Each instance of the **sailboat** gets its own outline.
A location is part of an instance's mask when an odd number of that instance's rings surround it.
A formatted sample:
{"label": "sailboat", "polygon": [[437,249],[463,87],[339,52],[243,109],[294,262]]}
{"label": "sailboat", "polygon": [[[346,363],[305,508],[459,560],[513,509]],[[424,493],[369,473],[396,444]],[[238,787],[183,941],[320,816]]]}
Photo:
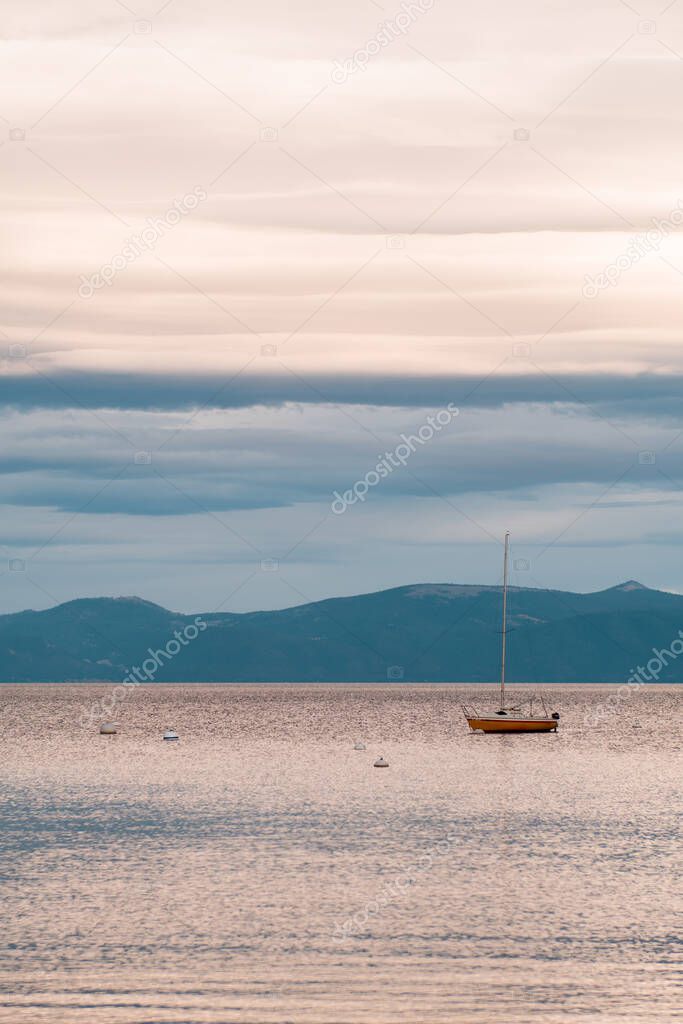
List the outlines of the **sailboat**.
{"label": "sailboat", "polygon": [[560,716],[556,711],[549,715],[542,697],[540,698],[543,709],[543,715],[533,715],[534,698],[529,698],[529,711],[526,715],[520,706],[506,706],[505,683],[506,656],[509,537],[509,530],[504,537],[504,561],[503,584],[501,668],[499,708],[491,713],[480,714],[468,704],[462,706],[465,717],[471,730],[487,733],[556,732]]}

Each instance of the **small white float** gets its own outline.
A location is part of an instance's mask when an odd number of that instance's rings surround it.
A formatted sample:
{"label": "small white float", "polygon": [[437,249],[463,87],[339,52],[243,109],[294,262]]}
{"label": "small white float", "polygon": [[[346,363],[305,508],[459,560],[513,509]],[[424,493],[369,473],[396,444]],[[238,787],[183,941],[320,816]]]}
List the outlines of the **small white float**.
{"label": "small white float", "polygon": [[163,735],[163,741],[178,741],[179,737],[176,731],[172,729],[167,729]]}
{"label": "small white float", "polygon": [[105,722],[100,725],[99,733],[102,735],[115,735],[117,732],[117,724],[110,722]]}
{"label": "small white float", "polygon": [[374,767],[379,768],[384,768],[389,767],[389,763],[381,756],[374,761]]}

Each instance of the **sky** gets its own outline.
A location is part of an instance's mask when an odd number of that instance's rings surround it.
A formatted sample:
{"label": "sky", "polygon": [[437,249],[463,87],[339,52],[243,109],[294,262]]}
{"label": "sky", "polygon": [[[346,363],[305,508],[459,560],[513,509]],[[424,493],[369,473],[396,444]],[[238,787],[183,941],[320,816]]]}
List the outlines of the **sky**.
{"label": "sky", "polygon": [[47,607],[76,597],[135,595],[181,611],[266,609],[418,582],[498,583],[504,530],[512,532],[512,581],[517,585],[596,591],[632,577],[651,587],[681,592],[683,217],[681,77],[683,2],[485,2],[464,7],[439,0],[299,0],[228,6],[216,0],[67,0],[61,5],[35,0],[5,15],[0,50],[1,333],[0,338],[0,612]]}

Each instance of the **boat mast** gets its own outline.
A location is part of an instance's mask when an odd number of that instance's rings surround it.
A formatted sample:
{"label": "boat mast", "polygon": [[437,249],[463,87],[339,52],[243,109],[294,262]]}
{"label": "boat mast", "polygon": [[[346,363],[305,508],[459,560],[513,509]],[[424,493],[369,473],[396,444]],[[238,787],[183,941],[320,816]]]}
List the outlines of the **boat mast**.
{"label": "boat mast", "polygon": [[504,564],[503,587],[502,622],[502,640],[501,663],[500,707],[503,711],[505,703],[505,676],[506,654],[506,627],[507,605],[508,573],[509,531],[506,531],[504,542]]}

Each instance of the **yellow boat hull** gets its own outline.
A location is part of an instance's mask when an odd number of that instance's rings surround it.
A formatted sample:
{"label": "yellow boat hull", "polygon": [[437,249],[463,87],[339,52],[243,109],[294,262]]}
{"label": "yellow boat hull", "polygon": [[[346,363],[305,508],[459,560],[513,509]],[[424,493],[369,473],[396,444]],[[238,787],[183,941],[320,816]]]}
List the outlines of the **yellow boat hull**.
{"label": "yellow boat hull", "polygon": [[511,733],[534,732],[546,732],[557,731],[558,721],[552,718],[526,716],[522,717],[496,715],[494,716],[467,716],[467,721],[471,730],[487,733]]}

